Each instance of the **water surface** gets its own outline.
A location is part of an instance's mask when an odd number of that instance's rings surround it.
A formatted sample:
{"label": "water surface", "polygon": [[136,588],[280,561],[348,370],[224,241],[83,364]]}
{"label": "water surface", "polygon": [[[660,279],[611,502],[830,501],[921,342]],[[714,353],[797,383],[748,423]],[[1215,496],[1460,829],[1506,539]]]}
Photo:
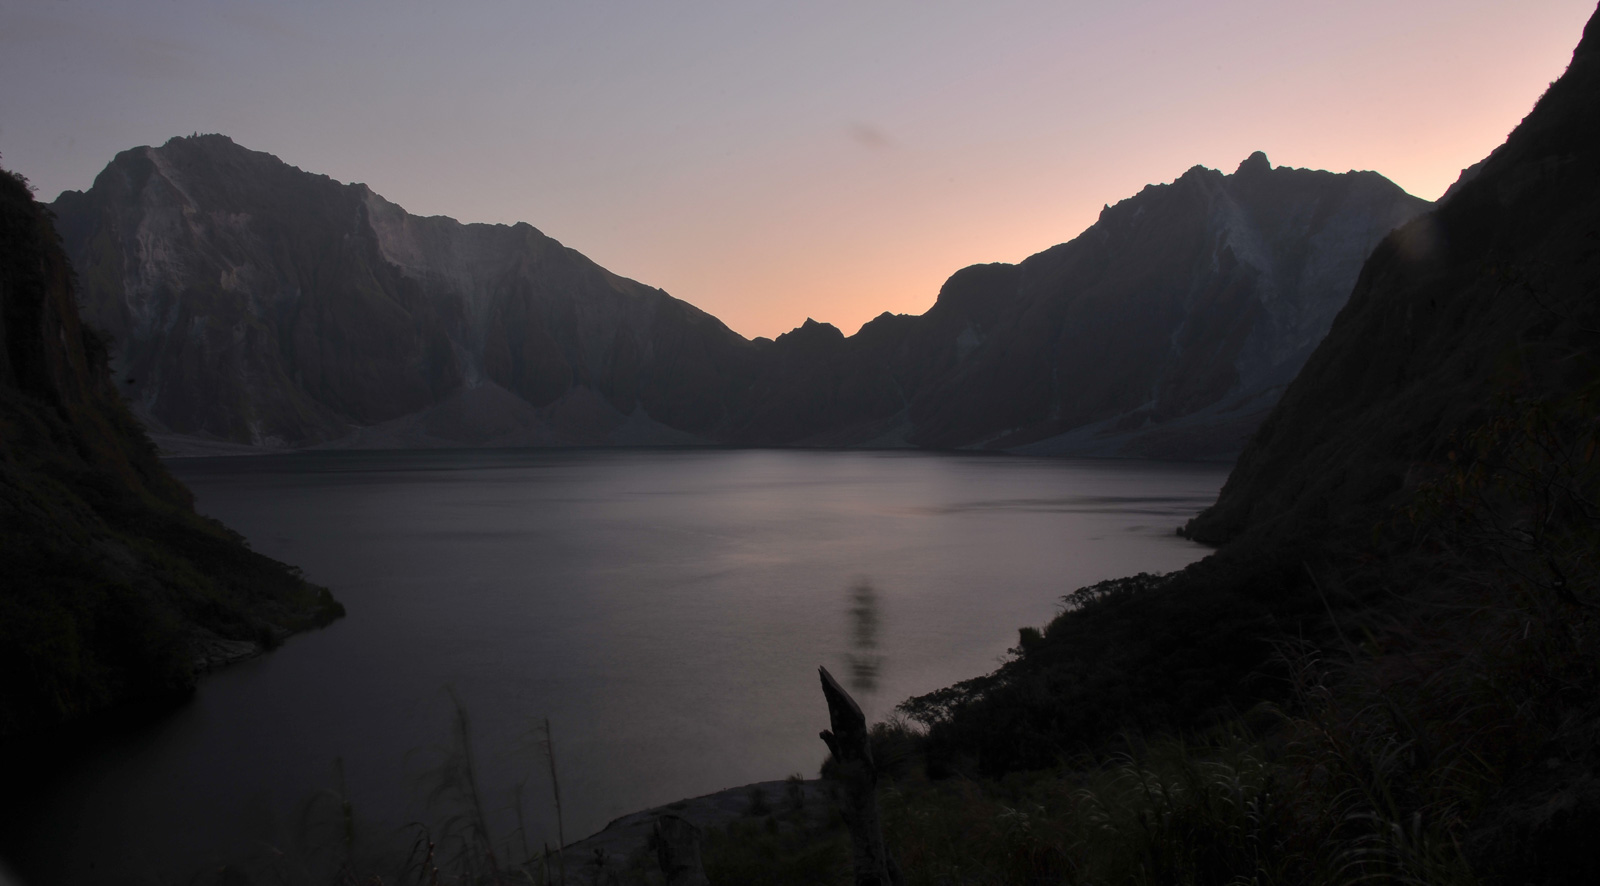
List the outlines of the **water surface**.
{"label": "water surface", "polygon": [[241,532],[257,550],[297,566],[346,604],[348,617],[264,657],[207,677],[191,704],[65,769],[30,806],[29,821],[3,840],[8,854],[38,882],[117,882],[106,871],[127,871],[129,881],[185,880],[195,868],[294,842],[296,805],[339,780],[366,832],[381,834],[428,815],[426,774],[449,742],[452,693],[471,716],[477,762],[498,828],[511,832],[511,784],[525,784],[525,818],[533,846],[557,837],[534,726],[550,719],[570,841],[629,811],[749,782],[815,772],[825,752],[816,734],[828,720],[814,671],[820,663],[840,674],[852,643],[850,587],[870,582],[880,611],[881,686],[860,700],[879,717],[903,699],[992,669],[1016,640],[1018,626],[1043,624],[1058,610],[1061,594],[1106,577],[1180,568],[1205,551],[1174,536],[1174,527],[1216,498],[1226,466],[899,453],[756,451],[476,451],[321,454],[171,461],[169,466],[195,491],[198,509]]}

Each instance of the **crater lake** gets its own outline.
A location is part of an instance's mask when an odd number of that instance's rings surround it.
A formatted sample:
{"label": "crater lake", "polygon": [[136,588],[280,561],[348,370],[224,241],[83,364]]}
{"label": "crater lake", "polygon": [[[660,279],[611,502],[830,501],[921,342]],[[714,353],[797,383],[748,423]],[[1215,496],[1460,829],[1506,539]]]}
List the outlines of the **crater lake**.
{"label": "crater lake", "polygon": [[[903,699],[993,670],[1017,642],[1018,627],[1044,625],[1073,589],[1107,578],[1178,569],[1207,553],[1174,530],[1217,497],[1228,465],[928,453],[770,450],[521,450],[503,451],[320,452],[168,461],[196,496],[198,509],[242,533],[256,550],[299,567],[347,606],[347,617],[263,656],[210,674],[183,706],[57,764],[5,811],[4,855],[31,884],[184,881],[204,867],[314,850],[319,826],[346,800],[362,841],[403,848],[417,821],[439,829],[453,815],[447,774],[460,757],[455,711],[464,712],[484,805],[497,840],[536,847],[559,840],[542,727],[548,719],[569,843],[629,812],[742,784],[818,773],[828,717],[815,674],[819,664],[843,676],[852,653],[878,663],[876,687],[857,695],[870,718],[885,719]],[[862,638],[861,606],[869,605],[875,631]]]}

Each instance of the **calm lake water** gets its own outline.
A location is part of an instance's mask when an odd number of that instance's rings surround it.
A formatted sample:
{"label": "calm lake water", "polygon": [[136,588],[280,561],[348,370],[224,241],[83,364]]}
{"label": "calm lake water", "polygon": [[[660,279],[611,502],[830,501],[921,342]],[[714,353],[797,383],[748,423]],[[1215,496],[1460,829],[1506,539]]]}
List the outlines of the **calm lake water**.
{"label": "calm lake water", "polygon": [[904,699],[993,669],[1024,625],[1041,625],[1058,610],[1061,595],[1093,581],[1144,571],[1171,571],[1203,556],[1204,549],[1175,537],[1173,528],[1216,498],[1227,466],[899,453],[756,451],[473,451],[309,454],[169,462],[196,494],[199,509],[241,532],[257,550],[297,566],[345,603],[349,616],[324,630],[293,638],[279,651],[207,677],[193,701],[136,734],[120,737],[54,776],[0,843],[29,883],[184,882],[199,867],[278,850],[293,854],[305,804],[342,781],[364,836],[381,842],[411,821],[447,818],[447,801],[428,802],[430,778],[450,746],[453,695],[470,716],[475,757],[495,826],[508,836],[516,826],[513,786],[521,782],[530,843],[556,842],[556,827],[536,725],[550,719],[569,842],[630,811],[755,781],[815,774],[826,752],[816,735],[828,722],[815,671],[820,663],[842,677],[852,641],[851,587],[869,582],[878,605],[881,683],[862,705],[879,718]]}

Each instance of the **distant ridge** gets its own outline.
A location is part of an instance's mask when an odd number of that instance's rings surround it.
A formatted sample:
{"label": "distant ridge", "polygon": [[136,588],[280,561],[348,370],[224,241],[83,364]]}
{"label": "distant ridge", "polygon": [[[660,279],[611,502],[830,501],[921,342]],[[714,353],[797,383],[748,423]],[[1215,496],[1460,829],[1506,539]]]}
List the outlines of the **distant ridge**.
{"label": "distant ridge", "polygon": [[152,431],[271,448],[294,448],[336,441],[385,447],[679,442],[715,429],[727,413],[724,364],[749,360],[754,348],[707,314],[649,287],[618,277],[527,225],[461,225],[448,218],[412,216],[362,186],[307,173],[216,134],[121,152],[86,193],[66,192],[53,205],[83,282],[85,311],[118,341],[116,367],[122,391]]}
{"label": "distant ridge", "polygon": [[207,452],[231,443],[261,448],[704,444],[967,448],[1062,454],[1197,458],[1232,458],[1318,341],[1348,294],[1363,259],[1384,234],[1428,205],[1374,173],[1336,174],[1274,167],[1259,151],[1230,175],[1199,167],[1116,205],[1078,238],[1014,265],[976,266],[955,273],[922,317],[882,315],[852,337],[813,321],[775,339],[744,340],[712,317],[656,289],[616,276],[529,226],[479,225],[411,215],[366,188],[307,173],[215,134],[122,152],[85,192],[64,192],[53,206],[81,278],[86,315],[114,336],[117,382],[136,412],[165,445]]}
{"label": "distant ridge", "polygon": [[974,266],[951,276],[931,311],[918,318],[880,317],[842,345],[829,364],[872,378],[902,397],[893,419],[910,444],[940,448],[990,448],[1030,453],[1171,458],[1232,458],[1325,333],[1372,247],[1390,230],[1428,206],[1375,173],[1334,173],[1273,167],[1258,151],[1229,176],[1197,165],[1170,184],[1154,185],[1102,212],[1098,221],[1077,238],[1015,264]]}

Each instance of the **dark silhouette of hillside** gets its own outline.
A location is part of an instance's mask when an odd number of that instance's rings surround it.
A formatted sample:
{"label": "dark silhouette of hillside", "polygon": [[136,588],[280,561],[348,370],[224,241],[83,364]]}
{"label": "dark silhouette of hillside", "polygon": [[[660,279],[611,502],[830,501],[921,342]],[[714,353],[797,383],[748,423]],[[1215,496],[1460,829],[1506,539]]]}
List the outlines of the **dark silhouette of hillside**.
{"label": "dark silhouette of hillside", "polygon": [[307,173],[214,134],[119,153],[87,193],[65,192],[54,205],[67,247],[80,273],[85,312],[119,341],[114,358],[124,394],[153,431],[270,447],[299,446],[342,439],[357,446],[512,445],[691,442],[720,425],[730,408],[727,383],[755,348],[704,313],[653,288],[614,275],[528,225],[461,225],[448,218],[411,216],[365,187]]}
{"label": "dark silhouette of hillside", "polygon": [[[1600,154],[1600,19],[1588,23],[1568,69],[1499,149],[1439,206],[1386,237],[1367,262],[1347,307],[1249,444],[1215,505],[1189,523],[1188,534],[1222,546],[1208,558],[1170,577],[1137,576],[1078,591],[1044,630],[1024,630],[1014,659],[990,675],[907,702],[903,709],[930,724],[930,767],[1000,774],[1056,765],[1076,753],[1120,748],[1118,735],[1194,734],[1223,723],[1263,728],[1280,721],[1290,733],[1250,752],[1270,755],[1288,739],[1321,749],[1280,792],[1303,826],[1320,805],[1347,809],[1313,840],[1389,841],[1348,822],[1414,821],[1435,840],[1456,840],[1449,858],[1505,882],[1578,882],[1600,871],[1600,859],[1583,837],[1600,823],[1600,703],[1600,561]],[[1359,864],[1399,871],[1402,862],[1369,855]],[[1283,722],[1263,705],[1271,701],[1295,715]],[[1325,730],[1313,741],[1294,730]]]}
{"label": "dark silhouette of hillside", "polygon": [[343,185],[216,136],[196,136],[120,153],[86,192],[65,192],[55,202],[68,251],[82,276],[85,312],[114,335],[121,390],[153,432],[263,447],[618,444],[705,444],[1019,449],[1036,453],[1231,458],[1327,329],[1368,253],[1383,235],[1427,206],[1378,175],[1275,168],[1258,152],[1230,175],[1198,167],[1117,204],[1079,237],[1018,264],[977,266],[954,273],[924,316],[880,315],[852,337],[813,321],[775,339],[745,340],[708,315],[656,289],[616,276],[529,226],[479,225],[411,215],[361,185]]}
{"label": "dark silhouette of hillside", "polygon": [[1250,442],[1216,504],[1186,527],[1192,537],[1215,544],[1253,534],[1276,538],[1332,533],[1409,493],[1420,465],[1441,465],[1462,433],[1483,422],[1497,404],[1511,398],[1544,397],[1572,391],[1593,380],[1600,270],[1600,122],[1591,111],[1600,90],[1600,38],[1592,23],[1567,70],[1505,142],[1435,210],[1412,221],[1384,240],[1363,269],[1355,291],[1324,342],[1285,394],[1284,401]]}
{"label": "dark silhouette of hillside", "polygon": [[293,570],[249,550],[236,534],[193,511],[190,493],[159,464],[154,448],[119,396],[107,371],[108,342],[79,319],[72,272],[45,207],[35,202],[23,180],[7,172],[0,175],[0,739],[34,732],[138,702],[178,695],[192,687],[199,670],[273,646],[290,632],[325,624],[343,612],[326,590],[306,583]]}

